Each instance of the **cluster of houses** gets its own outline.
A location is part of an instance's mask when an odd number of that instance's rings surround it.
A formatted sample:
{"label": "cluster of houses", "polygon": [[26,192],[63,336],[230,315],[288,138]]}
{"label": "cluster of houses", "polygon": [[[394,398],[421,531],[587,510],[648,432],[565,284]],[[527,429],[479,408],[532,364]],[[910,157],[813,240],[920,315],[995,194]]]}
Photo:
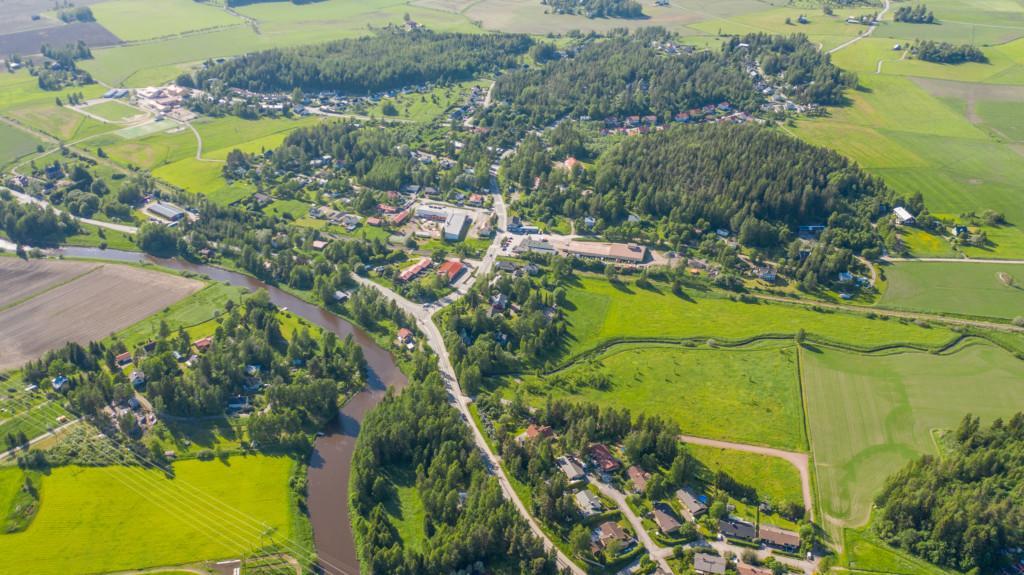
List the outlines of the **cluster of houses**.
{"label": "cluster of houses", "polygon": [[134,92],[138,105],[156,114],[159,121],[164,116],[170,116],[182,121],[187,121],[194,118],[194,114],[186,109],[185,105],[188,99],[194,95],[191,89],[175,85],[168,86],[139,88]]}
{"label": "cluster of houses", "polygon": [[[443,277],[448,284],[455,282],[467,269],[464,263],[457,259],[450,259],[441,263],[435,271],[437,275]],[[433,260],[429,257],[421,257],[417,262],[401,271],[398,276],[398,281],[402,283],[407,283],[421,276],[433,266]]]}
{"label": "cluster of houses", "polygon": [[[699,108],[695,108],[673,114],[672,118],[673,122],[690,124],[730,122],[743,123],[758,120],[744,111],[734,110],[730,102],[722,102],[718,104],[709,104]],[[623,118],[612,116],[606,117],[600,135],[638,135],[664,129],[665,125],[656,115],[634,115]]]}
{"label": "cluster of houses", "polygon": [[364,219],[355,213],[342,212],[328,206],[322,205],[310,207],[309,212],[310,217],[327,221],[331,223],[342,227],[351,232],[358,228]]}

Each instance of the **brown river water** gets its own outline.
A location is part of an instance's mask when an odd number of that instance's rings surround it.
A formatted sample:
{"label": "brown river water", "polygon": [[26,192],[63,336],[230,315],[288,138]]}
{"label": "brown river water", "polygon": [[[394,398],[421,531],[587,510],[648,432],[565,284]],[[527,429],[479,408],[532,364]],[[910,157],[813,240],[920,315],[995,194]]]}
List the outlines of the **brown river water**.
{"label": "brown river water", "polygon": [[59,252],[68,257],[83,257],[118,261],[150,263],[173,269],[206,275],[213,280],[253,290],[265,289],[272,303],[344,338],[350,335],[361,346],[368,365],[368,387],[355,395],[340,409],[338,420],[316,440],[308,470],[308,504],[316,548],[323,572],[329,575],[356,575],[360,571],[349,515],[348,487],[351,462],[359,429],[365,414],[381,401],[390,387],[399,390],[407,385],[407,379],[397,366],[390,352],[382,348],[365,332],[344,319],[252,277],[220,268],[174,259],[165,259],[132,252],[66,247]]}

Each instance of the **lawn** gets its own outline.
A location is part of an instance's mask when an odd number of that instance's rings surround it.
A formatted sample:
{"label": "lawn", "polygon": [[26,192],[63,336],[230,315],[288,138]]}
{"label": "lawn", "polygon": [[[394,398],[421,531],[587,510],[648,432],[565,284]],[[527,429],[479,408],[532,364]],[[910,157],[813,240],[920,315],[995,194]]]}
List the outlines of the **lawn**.
{"label": "lawn", "polygon": [[127,119],[144,114],[141,110],[120,102],[111,100],[92,105],[84,108],[85,111],[105,119],[111,122],[120,122]]}
{"label": "lawn", "polygon": [[702,466],[712,473],[722,470],[740,484],[755,487],[761,499],[767,499],[775,503],[786,502],[801,504],[803,500],[801,484],[798,469],[783,459],[752,453],[691,444],[686,444],[686,450],[699,461]]}
{"label": "lawn", "polygon": [[134,242],[130,234],[104,229],[100,232],[101,228],[94,225],[81,223],[82,233],[73,236],[69,236],[64,243],[69,246],[90,247],[98,247],[102,243],[106,243],[108,248],[126,251],[140,251]]}
{"label": "lawn", "polygon": [[36,78],[23,71],[14,74],[0,73],[0,113],[9,116],[26,126],[59,139],[68,140],[78,139],[107,131],[110,127],[69,109],[56,106],[56,100],[67,101],[68,94],[81,92],[87,99],[97,97],[105,90],[97,84],[69,88],[59,91],[45,91],[40,89]]}
{"label": "lawn", "polygon": [[191,0],[110,0],[91,6],[97,21],[123,41],[132,41],[165,37],[197,30],[244,24],[243,20],[212,4],[202,3]]}
{"label": "lawn", "polygon": [[[913,262],[901,262],[884,268],[888,284],[879,304],[883,307],[990,317],[1010,320],[1019,316],[1024,316],[1024,265],[975,263]],[[1000,279],[1007,276],[1013,280]]]}
{"label": "lawn", "polygon": [[688,300],[673,295],[667,285],[654,284],[657,291],[637,288],[631,284],[613,284],[604,279],[593,276],[582,276],[577,284],[567,290],[567,318],[570,328],[568,351],[572,356],[582,353],[610,340],[624,338],[718,338],[728,340],[743,339],[765,334],[794,334],[802,328],[808,334],[844,343],[867,347],[906,342],[936,346],[952,339],[952,333],[942,328],[922,328],[914,324],[844,313],[821,312],[797,305],[759,303],[743,303],[729,299],[717,292],[703,293],[688,288]]}
{"label": "lawn", "polygon": [[1012,415],[1024,402],[1024,363],[1002,349],[988,344],[973,342],[962,346],[954,354],[940,355],[916,352],[872,356],[828,350],[801,351],[801,360],[806,407],[820,500],[824,512],[839,524],[854,527],[867,522],[873,498],[888,476],[913,459],[935,451],[931,430],[955,428],[967,412],[981,417],[986,425],[994,418]]}
{"label": "lawn", "polygon": [[34,136],[24,131],[4,123],[0,123],[0,168],[22,157],[35,152],[37,146],[44,143]]}
{"label": "lawn", "polygon": [[791,343],[771,343],[736,349],[689,349],[677,346],[616,346],[597,359],[600,369],[610,379],[610,387],[604,390],[568,383],[575,381],[587,381],[592,366],[578,364],[556,375],[541,379],[525,377],[526,389],[533,392],[531,402],[541,406],[549,393],[554,396],[628,409],[635,414],[663,416],[677,423],[684,434],[741,442],[766,445],[799,451],[807,448],[803,422],[803,413],[794,347]]}
{"label": "lawn", "polygon": [[[174,464],[175,479],[168,479],[163,473],[136,468],[114,467],[99,468],[59,467],[43,477],[39,512],[25,532],[0,535],[0,556],[11,571],[31,564],[34,575],[105,572],[240,556],[261,546],[262,525],[272,528],[275,542],[291,538],[291,508],[288,484],[293,462],[283,457],[250,456],[230,458],[227,463],[189,460]],[[54,540],[60,540],[60,552],[53,552]],[[232,508],[230,517],[220,510],[225,506]]]}
{"label": "lawn", "polygon": [[845,529],[843,533],[843,564],[859,573],[866,572],[900,575],[941,575],[950,573],[938,567],[891,547],[881,540],[868,529],[859,530],[853,529]]}
{"label": "lawn", "polygon": [[310,203],[297,200],[277,200],[264,207],[262,211],[266,214],[271,215],[283,216],[289,213],[293,219],[300,219],[308,215],[310,207]]}

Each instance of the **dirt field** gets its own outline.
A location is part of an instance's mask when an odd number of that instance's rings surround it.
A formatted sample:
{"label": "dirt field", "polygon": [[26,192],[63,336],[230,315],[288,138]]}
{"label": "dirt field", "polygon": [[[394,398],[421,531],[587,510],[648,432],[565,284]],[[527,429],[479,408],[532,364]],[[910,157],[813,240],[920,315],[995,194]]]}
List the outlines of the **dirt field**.
{"label": "dirt field", "polygon": [[[201,288],[202,282],[137,268],[108,264],[82,264],[78,262],[25,262],[11,258],[1,258],[0,263],[0,290],[14,290],[22,294],[11,301],[21,302],[0,312],[0,371],[17,367],[68,341],[83,343],[100,339],[141,320]],[[62,268],[70,264],[71,272]]]}
{"label": "dirt field", "polygon": [[76,22],[52,27],[0,35],[0,54],[14,54],[29,55],[39,53],[43,44],[49,44],[53,46],[62,46],[82,41],[91,47],[111,46],[121,42],[118,38],[97,22]]}

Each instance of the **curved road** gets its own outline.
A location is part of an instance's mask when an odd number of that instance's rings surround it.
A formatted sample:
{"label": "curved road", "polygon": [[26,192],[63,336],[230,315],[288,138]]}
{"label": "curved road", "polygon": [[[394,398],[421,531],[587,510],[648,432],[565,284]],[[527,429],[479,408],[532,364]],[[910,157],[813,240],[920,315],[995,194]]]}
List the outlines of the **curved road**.
{"label": "curved road", "polygon": [[[827,54],[832,54],[857,42],[864,38],[870,37],[877,27],[877,25],[870,25],[866,32],[828,51]],[[890,0],[884,0],[884,7],[878,14],[876,20],[880,22],[890,8]]]}
{"label": "curved road", "polygon": [[[137,233],[138,229],[136,226],[132,226],[84,218],[72,215],[71,217],[78,221],[88,224],[118,232],[133,234]],[[63,212],[42,199],[38,199],[26,194],[4,187],[0,187],[2,189],[9,192],[17,198],[20,202],[33,204],[45,207],[48,207],[58,214]]]}

